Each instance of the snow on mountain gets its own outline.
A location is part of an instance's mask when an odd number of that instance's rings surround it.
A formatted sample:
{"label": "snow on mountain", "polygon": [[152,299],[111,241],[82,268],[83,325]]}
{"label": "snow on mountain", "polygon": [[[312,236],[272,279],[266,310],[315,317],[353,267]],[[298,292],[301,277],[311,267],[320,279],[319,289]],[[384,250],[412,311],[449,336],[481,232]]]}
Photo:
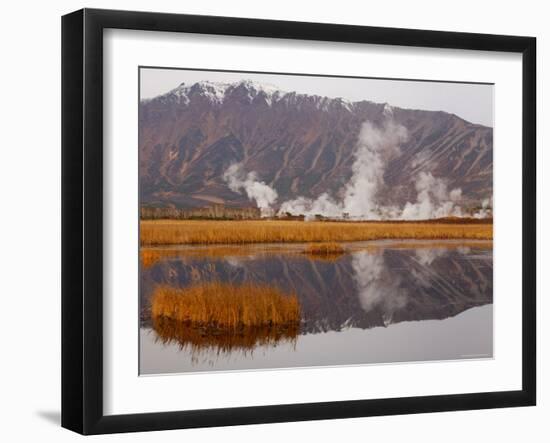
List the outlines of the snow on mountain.
{"label": "snow on mountain", "polygon": [[142,100],[143,103],[156,100],[164,103],[175,101],[180,104],[188,105],[194,97],[200,97],[207,98],[211,103],[219,105],[223,104],[227,98],[238,95],[250,103],[258,97],[262,97],[269,106],[279,102],[293,106],[303,103],[310,103],[316,108],[327,112],[332,107],[340,107],[352,113],[354,103],[340,97],[334,98],[316,95],[301,94],[296,92],[287,92],[274,85],[250,80],[242,80],[234,83],[222,82],[202,81],[191,84],[182,84],[170,91],[155,98]]}
{"label": "snow on mountain", "polygon": [[232,83],[220,82],[202,81],[192,84],[187,84],[183,83],[169,92],[156,98],[163,101],[173,99],[175,96],[182,104],[188,104],[193,96],[201,96],[207,98],[213,103],[221,104],[230,95],[239,91],[244,91],[245,97],[252,101],[257,95],[262,95],[270,105],[274,97],[286,94],[273,85],[251,81],[252,80],[244,80]]}

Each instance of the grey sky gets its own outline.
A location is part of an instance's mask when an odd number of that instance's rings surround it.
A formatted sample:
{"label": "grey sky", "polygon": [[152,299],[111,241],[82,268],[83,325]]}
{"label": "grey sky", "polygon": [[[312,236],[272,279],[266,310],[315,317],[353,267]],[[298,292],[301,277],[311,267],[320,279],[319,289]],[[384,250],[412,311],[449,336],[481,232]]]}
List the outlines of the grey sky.
{"label": "grey sky", "polygon": [[353,101],[368,100],[381,103],[387,102],[391,105],[404,108],[445,111],[455,114],[468,121],[493,127],[493,86],[476,84],[433,82],[374,79],[356,79],[314,76],[304,76],[273,74],[257,74],[218,72],[172,69],[147,68],[141,70],[141,99],[153,97],[167,92],[182,83],[191,84],[203,80],[218,82],[234,82],[247,79],[276,86],[281,90],[332,97],[340,97]]}

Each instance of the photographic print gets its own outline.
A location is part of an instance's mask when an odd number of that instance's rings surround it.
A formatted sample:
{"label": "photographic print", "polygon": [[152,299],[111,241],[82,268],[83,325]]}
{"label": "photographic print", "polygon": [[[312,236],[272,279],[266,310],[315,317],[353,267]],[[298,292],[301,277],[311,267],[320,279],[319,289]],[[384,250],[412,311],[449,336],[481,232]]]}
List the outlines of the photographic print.
{"label": "photographic print", "polygon": [[139,119],[140,339],[139,366],[141,375],[476,359],[493,357],[493,84],[223,71],[153,67],[139,67]]}

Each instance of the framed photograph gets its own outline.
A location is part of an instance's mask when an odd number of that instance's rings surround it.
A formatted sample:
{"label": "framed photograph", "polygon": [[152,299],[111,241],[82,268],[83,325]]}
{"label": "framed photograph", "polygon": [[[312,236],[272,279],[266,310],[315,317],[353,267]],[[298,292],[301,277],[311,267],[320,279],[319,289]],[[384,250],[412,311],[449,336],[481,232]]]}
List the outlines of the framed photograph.
{"label": "framed photograph", "polygon": [[62,426],[83,434],[92,434],[535,405],[536,399],[536,233],[535,78],[536,42],[534,38],[250,19],[84,9],[62,17],[62,254]]}

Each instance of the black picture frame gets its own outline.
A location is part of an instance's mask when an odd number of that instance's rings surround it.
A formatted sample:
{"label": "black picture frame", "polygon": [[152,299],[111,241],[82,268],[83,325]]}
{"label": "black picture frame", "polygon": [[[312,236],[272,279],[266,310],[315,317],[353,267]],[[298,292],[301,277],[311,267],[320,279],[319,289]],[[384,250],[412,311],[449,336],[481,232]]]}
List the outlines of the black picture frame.
{"label": "black picture frame", "polygon": [[[62,426],[83,434],[95,434],[310,420],[494,408],[536,405],[536,397],[536,38],[525,37],[432,31],[220,17],[83,9],[64,16],[62,20]],[[107,28],[306,40],[508,52],[522,54],[523,75],[522,120],[523,195],[522,320],[522,390],[510,391],[314,403],[118,415],[103,415],[103,297],[103,147],[103,30]]]}

